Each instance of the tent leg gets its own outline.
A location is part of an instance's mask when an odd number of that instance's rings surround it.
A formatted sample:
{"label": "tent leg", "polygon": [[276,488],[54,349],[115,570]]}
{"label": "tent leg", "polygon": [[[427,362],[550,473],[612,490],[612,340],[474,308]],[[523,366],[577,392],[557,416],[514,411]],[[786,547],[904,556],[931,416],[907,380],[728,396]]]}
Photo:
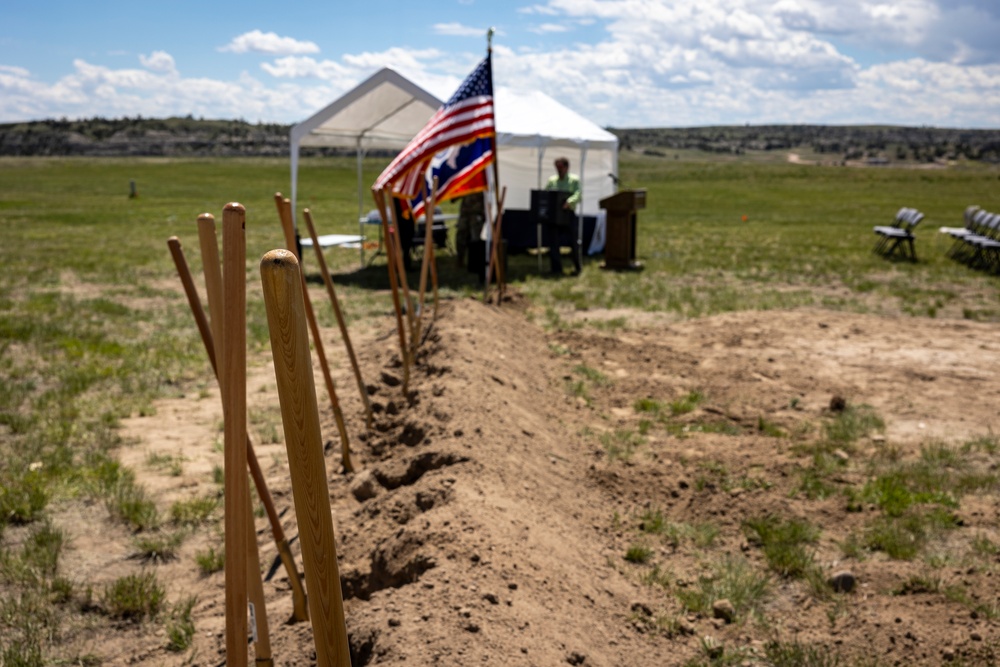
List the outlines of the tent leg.
{"label": "tent leg", "polygon": [[537,259],[538,271],[540,274],[542,271],[542,260],[541,256],[542,238],[542,228],[540,224],[536,224],[536,235],[537,239],[536,244],[536,255]]}

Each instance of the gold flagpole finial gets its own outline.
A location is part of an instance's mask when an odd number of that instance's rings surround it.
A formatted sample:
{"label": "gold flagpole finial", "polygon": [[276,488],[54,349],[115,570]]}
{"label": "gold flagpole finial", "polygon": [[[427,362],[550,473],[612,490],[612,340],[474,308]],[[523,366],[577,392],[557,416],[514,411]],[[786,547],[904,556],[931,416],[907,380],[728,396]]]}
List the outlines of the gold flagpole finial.
{"label": "gold flagpole finial", "polygon": [[492,39],[495,32],[495,28],[491,26],[488,30],[487,33],[488,50],[491,51],[492,47]]}

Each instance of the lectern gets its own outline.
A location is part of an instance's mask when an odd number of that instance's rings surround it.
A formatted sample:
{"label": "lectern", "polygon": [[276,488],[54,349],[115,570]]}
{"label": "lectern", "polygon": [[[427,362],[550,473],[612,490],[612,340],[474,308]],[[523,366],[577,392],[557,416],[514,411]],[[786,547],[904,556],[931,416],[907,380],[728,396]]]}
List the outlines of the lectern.
{"label": "lectern", "polygon": [[636,211],[644,209],[646,204],[646,190],[624,190],[599,201],[601,208],[606,210],[606,230],[605,261],[601,268],[617,270],[633,270],[642,268],[641,263],[636,261]]}

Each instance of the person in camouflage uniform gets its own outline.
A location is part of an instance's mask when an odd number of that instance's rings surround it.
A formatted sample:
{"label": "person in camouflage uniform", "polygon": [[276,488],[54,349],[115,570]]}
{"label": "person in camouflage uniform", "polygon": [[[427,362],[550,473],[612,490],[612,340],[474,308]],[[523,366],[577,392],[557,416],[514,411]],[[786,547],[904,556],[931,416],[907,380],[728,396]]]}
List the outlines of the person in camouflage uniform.
{"label": "person in camouflage uniform", "polygon": [[468,249],[471,243],[479,240],[486,217],[485,204],[485,192],[476,192],[463,197],[460,204],[459,215],[456,226],[456,261],[459,266],[463,266],[467,259]]}

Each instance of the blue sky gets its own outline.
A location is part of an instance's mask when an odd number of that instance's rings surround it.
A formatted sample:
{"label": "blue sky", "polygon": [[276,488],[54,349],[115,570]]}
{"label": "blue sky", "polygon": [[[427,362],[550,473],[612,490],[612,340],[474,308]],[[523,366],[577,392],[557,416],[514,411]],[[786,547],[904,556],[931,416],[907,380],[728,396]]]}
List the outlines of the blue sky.
{"label": "blue sky", "polygon": [[668,127],[750,123],[892,124],[982,128],[1000,128],[1000,2],[993,0],[555,0],[534,3],[515,0],[446,0],[430,3],[378,0],[319,2],[189,2],[4,0],[0,8],[0,123],[50,118],[194,116],[288,123],[302,121],[383,66],[390,66],[444,100],[485,53],[487,28],[494,25],[494,73],[496,86],[541,90],[605,127]]}

